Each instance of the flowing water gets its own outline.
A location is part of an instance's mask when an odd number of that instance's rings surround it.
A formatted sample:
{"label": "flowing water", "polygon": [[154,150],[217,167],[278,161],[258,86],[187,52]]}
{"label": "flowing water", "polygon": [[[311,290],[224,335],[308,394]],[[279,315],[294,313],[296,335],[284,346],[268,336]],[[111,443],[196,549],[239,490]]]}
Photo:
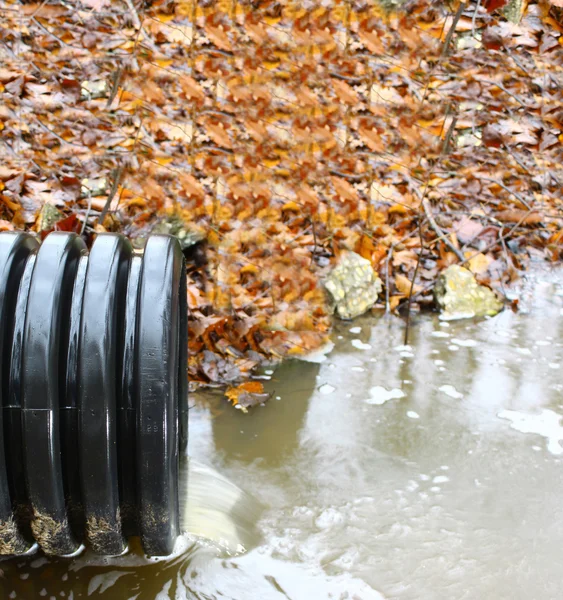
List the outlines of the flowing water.
{"label": "flowing water", "polygon": [[[182,599],[261,600],[367,600],[389,598],[421,600],[504,599],[560,599],[563,594],[561,551],[563,544],[563,378],[563,273],[537,272],[520,291],[520,313],[507,310],[493,319],[441,323],[433,314],[414,318],[410,347],[401,346],[405,323],[396,317],[367,317],[335,327],[335,348],[322,364],[293,361],[263,375],[265,386],[274,393],[270,402],[246,415],[229,407],[217,393],[192,394],[189,451],[195,462],[191,526],[201,536],[219,540],[231,551],[242,545],[246,551],[237,557],[183,537],[172,559],[148,561],[135,553],[106,561],[86,555],[73,561],[53,560],[39,556],[1,562],[3,598],[93,598],[151,600]],[[233,484],[257,497],[264,506],[263,512]],[[234,483],[229,483],[201,465],[208,464]]]}

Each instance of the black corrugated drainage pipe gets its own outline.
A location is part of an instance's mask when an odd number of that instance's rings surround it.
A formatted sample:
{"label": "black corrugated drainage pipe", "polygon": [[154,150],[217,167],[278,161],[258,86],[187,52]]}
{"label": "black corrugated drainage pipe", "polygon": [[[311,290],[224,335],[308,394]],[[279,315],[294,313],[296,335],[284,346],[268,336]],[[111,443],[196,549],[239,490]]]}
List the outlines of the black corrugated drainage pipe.
{"label": "black corrugated drainage pipe", "polygon": [[81,238],[71,233],[53,232],[40,244],[27,233],[4,232],[0,234],[0,493],[0,556],[29,553],[37,544],[46,554],[66,556],[76,554],[86,545],[103,555],[118,555],[126,551],[128,536],[139,536],[147,555],[169,555],[179,534],[178,457],[187,444],[187,329],[186,282],[184,259],[177,239],[162,234],[149,237],[142,255],[134,251],[125,237],[115,234],[98,235],[89,253]]}

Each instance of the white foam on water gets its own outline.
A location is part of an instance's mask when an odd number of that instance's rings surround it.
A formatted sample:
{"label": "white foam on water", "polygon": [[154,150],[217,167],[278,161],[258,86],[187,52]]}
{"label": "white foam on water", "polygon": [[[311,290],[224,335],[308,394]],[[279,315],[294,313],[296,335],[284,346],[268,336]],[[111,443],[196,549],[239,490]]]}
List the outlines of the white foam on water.
{"label": "white foam on water", "polygon": [[450,336],[450,334],[446,332],[437,330],[439,331],[432,331],[431,334],[432,337],[441,338],[449,338]]}
{"label": "white foam on water", "polygon": [[370,344],[362,342],[361,340],[357,339],[352,339],[351,342],[352,346],[356,348],[356,349],[365,350],[371,349],[372,347]]}
{"label": "white foam on water", "polygon": [[454,386],[447,384],[440,387],[439,390],[448,396],[455,399],[459,399],[463,398],[463,394],[457,391],[457,390]]}
{"label": "white foam on water", "polygon": [[435,476],[432,481],[434,482],[432,483],[444,483],[449,481],[449,477],[442,475],[438,475],[440,476]]}
{"label": "white foam on water", "polygon": [[361,327],[357,326],[349,329],[349,331],[350,333],[357,334],[361,333],[362,329]]}
{"label": "white foam on water", "polygon": [[554,455],[559,455],[563,454],[563,447],[560,442],[563,440],[563,428],[561,425],[561,415],[549,409],[544,409],[539,413],[527,413],[511,410],[503,410],[496,415],[501,418],[511,420],[511,428],[524,433],[534,433],[546,438],[547,442],[547,450]]}
{"label": "white foam on water", "polygon": [[388,389],[382,386],[375,386],[370,389],[370,398],[364,401],[369,404],[379,405],[383,404],[388,401],[394,399],[399,399],[405,397],[405,393],[401,389],[397,388]]}
{"label": "white foam on water", "polygon": [[478,342],[474,340],[470,339],[463,339],[453,338],[451,341],[452,343],[458,345],[456,346],[469,347],[474,347],[478,345]]}
{"label": "white foam on water", "polygon": [[420,416],[417,412],[413,411],[407,411],[406,416],[413,419],[419,419],[420,417]]}
{"label": "white foam on water", "polygon": [[335,387],[329,384],[324,384],[319,387],[319,392],[324,395],[327,395],[333,393],[336,389]]}
{"label": "white foam on water", "polygon": [[409,345],[399,345],[394,348],[394,350],[401,353],[404,352],[411,352],[413,351],[413,347]]}

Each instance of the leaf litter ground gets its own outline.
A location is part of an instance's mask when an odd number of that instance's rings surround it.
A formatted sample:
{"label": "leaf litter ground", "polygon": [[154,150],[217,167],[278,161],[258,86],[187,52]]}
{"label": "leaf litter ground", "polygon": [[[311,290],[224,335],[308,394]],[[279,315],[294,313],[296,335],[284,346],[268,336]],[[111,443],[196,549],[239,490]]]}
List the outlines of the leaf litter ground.
{"label": "leaf litter ground", "polygon": [[376,309],[401,312],[412,292],[414,309],[432,303],[431,289],[440,271],[454,263],[467,265],[481,281],[502,292],[535,259],[557,261],[562,258],[563,34],[561,0],[447,3],[428,0],[409,0],[396,10],[367,0],[317,2],[211,0],[111,1],[21,3],[0,1],[0,133],[0,229],[32,229],[44,235],[52,229],[77,231],[90,243],[100,231],[121,231],[135,243],[168,221],[199,242],[189,253],[189,373],[192,383],[231,384],[229,399],[264,400],[259,382],[234,388],[259,365],[314,351],[327,342],[332,321],[321,282],[344,249],[354,250],[370,261],[384,283],[384,295]]}

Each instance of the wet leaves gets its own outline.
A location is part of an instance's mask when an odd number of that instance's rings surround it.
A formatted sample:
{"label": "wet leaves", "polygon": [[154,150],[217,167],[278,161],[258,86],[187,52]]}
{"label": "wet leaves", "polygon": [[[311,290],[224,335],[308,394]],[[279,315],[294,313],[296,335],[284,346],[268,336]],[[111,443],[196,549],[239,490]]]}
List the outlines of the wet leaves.
{"label": "wet leaves", "polygon": [[248,408],[264,403],[269,399],[270,394],[264,392],[263,386],[260,382],[254,381],[248,381],[250,382],[245,382],[235,387],[231,387],[226,390],[225,395],[233,404],[235,407],[247,412]]}
{"label": "wet leaves", "polygon": [[[191,381],[236,384],[258,364],[314,350],[326,343],[331,321],[321,282],[341,252],[350,249],[370,261],[386,287],[387,309],[399,308],[408,296],[419,257],[419,277],[414,286],[417,302],[431,302],[431,287],[441,269],[464,259],[476,274],[498,288],[512,279],[533,253],[555,261],[561,257],[563,117],[561,39],[563,32],[559,0],[464,3],[445,55],[443,49],[457,7],[430,0],[407,0],[401,12],[389,13],[377,1],[316,3],[288,2],[258,3],[232,2],[85,0],[78,5],[6,2],[1,6],[0,131],[0,226],[42,230],[42,211],[49,204],[62,214],[55,227],[81,232],[89,242],[98,231],[122,231],[136,241],[166,220],[175,219],[205,240],[207,260],[191,260],[188,279],[190,372]],[[518,21],[507,18],[508,3],[519,9]],[[437,225],[433,227],[421,205],[424,198]]]}

